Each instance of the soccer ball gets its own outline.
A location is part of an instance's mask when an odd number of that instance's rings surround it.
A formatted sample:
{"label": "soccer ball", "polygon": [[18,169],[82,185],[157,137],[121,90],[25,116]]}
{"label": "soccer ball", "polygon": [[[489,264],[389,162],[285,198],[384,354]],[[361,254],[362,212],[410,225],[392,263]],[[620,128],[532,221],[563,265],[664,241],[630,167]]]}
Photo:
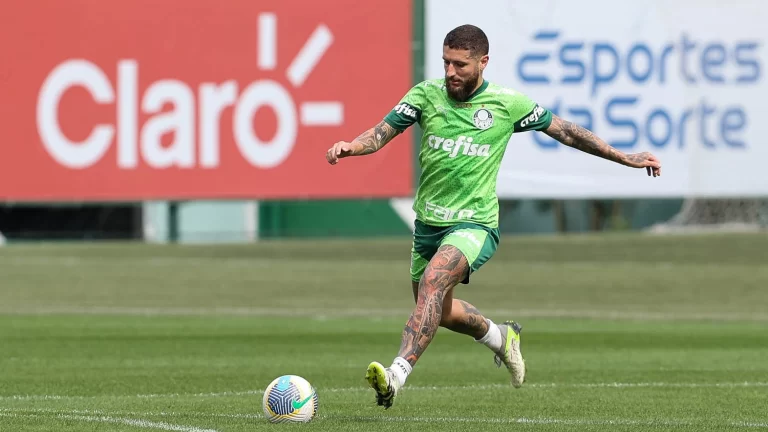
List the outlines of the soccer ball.
{"label": "soccer ball", "polygon": [[318,408],[318,397],[316,391],[306,379],[295,375],[284,375],[273,380],[266,389],[263,396],[263,410],[266,417],[272,423],[294,422],[303,423],[311,421],[316,415]]}

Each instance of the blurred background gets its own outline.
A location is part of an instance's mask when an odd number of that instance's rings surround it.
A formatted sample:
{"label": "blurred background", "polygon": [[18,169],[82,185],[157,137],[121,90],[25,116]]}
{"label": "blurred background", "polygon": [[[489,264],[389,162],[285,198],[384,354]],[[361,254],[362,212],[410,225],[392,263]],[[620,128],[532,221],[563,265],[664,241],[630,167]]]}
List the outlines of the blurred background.
{"label": "blurred background", "polygon": [[302,238],[408,236],[412,225],[411,201],[417,182],[420,129],[416,126],[375,155],[328,166],[323,152],[338,140],[350,140],[380,121],[415,82],[442,77],[442,39],[449,30],[467,22],[483,28],[490,40],[490,62],[485,78],[523,93],[560,115],[589,128],[624,152],[652,151],[663,160],[663,176],[657,179],[559,145],[538,132],[513,136],[499,175],[500,221],[503,234],[552,234],[603,231],[759,230],[767,224],[768,175],[764,170],[766,125],[759,120],[766,110],[764,69],[765,47],[759,2],[739,1],[723,10],[715,1],[630,3],[601,1],[524,3],[498,0],[482,1],[471,7],[459,0],[284,2],[105,2],[83,0],[62,2],[18,2],[1,18],[0,123],[4,132],[0,162],[0,230],[5,241],[126,239],[150,242],[240,243],[279,238]]}

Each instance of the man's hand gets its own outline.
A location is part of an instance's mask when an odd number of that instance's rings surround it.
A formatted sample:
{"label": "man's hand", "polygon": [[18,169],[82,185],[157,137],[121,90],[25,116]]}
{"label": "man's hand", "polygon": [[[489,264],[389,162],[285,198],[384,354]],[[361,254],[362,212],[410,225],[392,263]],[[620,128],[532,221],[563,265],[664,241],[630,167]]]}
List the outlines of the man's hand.
{"label": "man's hand", "polygon": [[326,154],[326,158],[329,164],[333,165],[337,164],[339,159],[353,155],[352,154],[352,143],[341,141],[336,143],[328,150]]}
{"label": "man's hand", "polygon": [[326,158],[329,164],[334,165],[342,158],[352,156],[357,156],[370,154],[378,151],[401,132],[391,126],[383,120],[381,123],[363,133],[351,142],[339,141],[326,151]]}
{"label": "man's hand", "polygon": [[661,161],[655,156],[647,151],[642,153],[632,154],[628,154],[626,160],[626,165],[635,168],[646,168],[648,176],[657,177],[661,175]]}

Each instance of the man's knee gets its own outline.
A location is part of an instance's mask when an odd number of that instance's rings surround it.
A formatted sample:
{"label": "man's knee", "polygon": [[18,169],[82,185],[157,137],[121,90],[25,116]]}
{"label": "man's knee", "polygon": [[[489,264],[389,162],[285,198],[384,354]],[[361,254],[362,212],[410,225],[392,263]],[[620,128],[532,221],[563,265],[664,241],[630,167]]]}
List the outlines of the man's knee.
{"label": "man's knee", "polygon": [[422,276],[420,287],[423,284],[427,290],[436,287],[444,287],[449,289],[461,282],[466,276],[469,270],[469,265],[466,257],[459,249],[451,245],[445,245],[440,247],[427,266]]}
{"label": "man's knee", "polygon": [[442,298],[455,284],[450,283],[449,279],[441,276],[440,270],[433,269],[428,266],[419,282],[413,284],[414,292],[414,297],[417,302],[420,297],[430,297],[437,294]]}

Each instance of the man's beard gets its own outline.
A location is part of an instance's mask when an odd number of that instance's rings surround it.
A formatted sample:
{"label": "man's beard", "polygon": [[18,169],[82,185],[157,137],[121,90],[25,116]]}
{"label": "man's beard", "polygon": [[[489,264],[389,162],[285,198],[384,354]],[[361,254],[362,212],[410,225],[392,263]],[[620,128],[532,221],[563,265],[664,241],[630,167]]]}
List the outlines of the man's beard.
{"label": "man's beard", "polygon": [[447,92],[450,97],[455,100],[459,102],[463,102],[467,100],[474,90],[479,80],[480,76],[479,71],[475,75],[471,76],[458,88],[453,87],[450,85],[450,81],[448,77],[445,77],[445,83]]}

